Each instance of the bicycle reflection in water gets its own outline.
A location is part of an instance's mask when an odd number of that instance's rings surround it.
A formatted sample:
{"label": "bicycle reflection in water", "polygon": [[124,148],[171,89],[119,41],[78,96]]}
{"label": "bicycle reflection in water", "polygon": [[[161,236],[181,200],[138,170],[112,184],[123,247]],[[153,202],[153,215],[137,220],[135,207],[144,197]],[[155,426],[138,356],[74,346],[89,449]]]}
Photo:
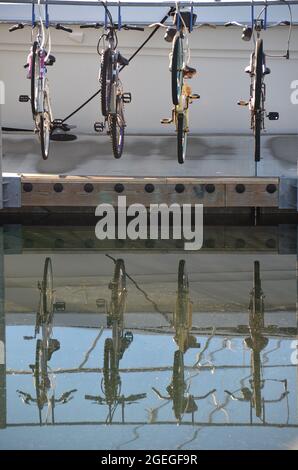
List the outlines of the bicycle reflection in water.
{"label": "bicycle reflection in water", "polygon": [[192,304],[189,293],[189,282],[184,260],[180,260],[178,271],[178,288],[173,324],[175,331],[174,340],[179,349],[174,354],[173,371],[171,383],[166,388],[168,395],[162,395],[156,388],[152,387],[153,390],[160,399],[173,402],[173,408],[175,417],[178,423],[182,421],[184,414],[191,414],[193,424],[194,422],[194,415],[198,408],[196,401],[205,399],[217,390],[213,389],[204,395],[198,396],[188,393],[189,389],[184,376],[184,355],[187,350],[191,348],[200,348],[200,344],[197,341],[195,336],[190,333],[192,326]]}
{"label": "bicycle reflection in water", "polygon": [[126,396],[122,393],[122,386],[121,377],[119,371],[120,362],[125,352],[133,341],[133,334],[129,331],[125,331],[124,318],[126,303],[127,292],[126,285],[126,273],[124,263],[122,259],[116,259],[113,279],[109,286],[111,290],[111,301],[107,311],[107,326],[112,329],[112,338],[105,339],[104,351],[103,377],[101,381],[101,390],[104,396],[85,395],[85,400],[90,400],[96,404],[108,406],[108,414],[106,420],[106,424],[111,424],[116,410],[119,404],[121,407],[122,422],[125,423],[125,405],[130,404],[137,403],[137,401],[146,398],[146,393],[133,394]]}
{"label": "bicycle reflection in water", "polygon": [[[55,397],[55,378],[48,363],[51,360],[53,353],[60,349],[60,343],[57,339],[53,338],[53,326],[54,310],[64,310],[66,305],[62,302],[54,302],[53,275],[51,259],[47,257],[44,264],[44,270],[42,283],[38,282],[38,288],[40,292],[40,297],[38,310],[36,316],[36,321],[34,335],[33,337],[25,336],[24,339],[29,340],[35,339],[41,332],[41,338],[37,339],[36,344],[35,363],[29,366],[33,373],[36,396],[35,398],[29,393],[17,389],[17,392],[24,404],[29,405],[36,402],[38,408],[39,420],[40,425],[47,424],[51,421],[53,425],[55,421],[54,409],[57,404],[65,404],[73,399],[73,395],[77,390],[75,389],[65,392],[58,398]],[[42,413],[45,406],[48,406],[44,423]]]}

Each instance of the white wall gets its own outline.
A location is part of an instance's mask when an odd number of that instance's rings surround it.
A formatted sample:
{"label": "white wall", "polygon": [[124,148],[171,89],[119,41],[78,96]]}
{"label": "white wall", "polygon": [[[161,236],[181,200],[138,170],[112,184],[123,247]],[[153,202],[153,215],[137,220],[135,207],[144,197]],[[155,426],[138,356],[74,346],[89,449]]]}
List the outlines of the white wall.
{"label": "white wall", "polygon": [[[249,77],[242,71],[248,63],[251,44],[244,43],[240,38],[242,32],[237,29],[226,29],[221,25],[215,30],[205,28],[193,32],[190,38],[192,57],[191,64],[199,70],[198,77],[192,80],[193,90],[201,95],[201,100],[192,104],[191,115],[191,131],[198,133],[250,133],[249,124],[249,111],[235,105],[239,98],[247,99],[249,90]],[[172,126],[162,127],[159,122],[160,118],[168,116],[171,108],[170,83],[170,74],[168,70],[169,44],[162,40],[162,30],[122,74],[125,91],[132,91],[133,102],[125,108],[129,133],[173,133]],[[55,117],[64,117],[93,93],[98,87],[97,77],[99,58],[96,53],[97,32],[90,30],[84,32],[76,27],[74,36],[56,30],[52,32],[52,50],[58,60],[53,68],[49,68],[49,77]],[[3,107],[3,125],[32,128],[30,105],[18,103],[18,94],[29,93],[29,81],[25,77],[27,72],[23,69],[30,43],[30,29],[8,33],[8,24],[0,24],[0,80],[4,80],[6,87],[6,103]],[[298,79],[298,28],[296,25],[293,32],[291,60],[267,59],[273,73],[266,78],[267,88],[267,111],[280,111],[280,120],[276,122],[268,122],[268,133],[296,133],[298,128],[298,105],[292,105],[290,99],[292,82]],[[93,132],[93,122],[100,119],[99,108],[99,100],[95,99],[81,112],[71,119],[71,123],[78,126],[77,132]],[[279,54],[286,48],[287,28],[281,27],[264,32],[265,49],[267,53]],[[122,31],[119,35],[119,42],[123,55],[129,57],[150,31],[147,27],[145,33]]]}

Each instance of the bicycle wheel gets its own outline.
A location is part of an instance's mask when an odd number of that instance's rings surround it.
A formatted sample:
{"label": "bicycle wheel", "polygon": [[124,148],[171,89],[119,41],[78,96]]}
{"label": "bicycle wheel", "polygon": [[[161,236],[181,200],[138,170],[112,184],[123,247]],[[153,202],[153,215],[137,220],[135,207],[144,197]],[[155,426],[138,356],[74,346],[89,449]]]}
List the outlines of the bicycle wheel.
{"label": "bicycle wheel", "polygon": [[49,98],[47,92],[44,92],[44,113],[39,113],[38,118],[38,128],[40,140],[42,157],[44,160],[48,160],[50,143],[51,126],[50,109]]}
{"label": "bicycle wheel", "polygon": [[126,291],[126,275],[124,261],[121,259],[117,259],[115,266],[114,275],[112,285],[112,296],[113,312],[118,316],[122,316],[125,307]]}
{"label": "bicycle wheel", "polygon": [[116,159],[118,159],[122,156],[124,145],[124,139],[125,129],[123,113],[123,104],[121,96],[118,96],[116,106],[116,114],[110,114],[108,118],[108,123],[110,135],[112,143],[113,154]]}
{"label": "bicycle wheel", "polygon": [[115,353],[113,345],[113,342],[111,338],[106,338],[104,345],[104,355],[103,374],[103,378],[104,392],[106,399],[107,403],[112,403],[114,399],[115,393],[114,375]]}
{"label": "bicycle wheel", "polygon": [[53,315],[53,276],[51,259],[48,256],[45,261],[42,287],[43,291],[43,308],[44,314],[46,318],[46,322],[49,323],[51,322]]}
{"label": "bicycle wheel", "polygon": [[174,105],[178,105],[182,91],[183,85],[183,61],[184,57],[183,46],[183,38],[178,33],[174,39],[173,43],[172,62],[171,71],[172,93],[172,101]]}
{"label": "bicycle wheel", "polygon": [[113,78],[112,59],[112,52],[110,48],[106,48],[103,54],[101,68],[101,107],[102,115],[106,117],[110,113],[111,98],[112,82]]}
{"label": "bicycle wheel", "polygon": [[255,53],[254,58],[254,68],[253,91],[252,103],[253,121],[253,128],[255,140],[255,162],[260,161],[261,145],[261,136],[263,104],[262,101],[262,91],[263,69],[264,58],[263,49],[263,41],[259,38],[256,43]]}
{"label": "bicycle wheel", "polygon": [[43,409],[42,395],[41,391],[42,391],[43,382],[42,373],[42,340],[38,339],[36,345],[35,363],[34,370],[34,378],[36,393],[37,404],[39,409]]}
{"label": "bicycle wheel", "polygon": [[175,416],[178,421],[181,421],[181,416],[184,412],[184,405],[185,401],[184,396],[185,387],[184,378],[184,357],[182,351],[175,351],[174,355],[173,374],[173,407]]}
{"label": "bicycle wheel", "polygon": [[185,260],[181,260],[179,261],[178,274],[178,292],[183,292],[188,291],[189,285],[188,275],[187,274],[185,264]]}
{"label": "bicycle wheel", "polygon": [[185,130],[185,118],[183,113],[179,113],[177,119],[177,149],[178,163],[182,165],[185,161],[186,154],[187,140],[187,133]]}
{"label": "bicycle wheel", "polygon": [[38,44],[36,40],[33,44],[32,48],[32,52],[31,75],[31,107],[33,116],[35,116],[37,108],[38,102],[38,94],[40,74],[40,65],[38,53]]}

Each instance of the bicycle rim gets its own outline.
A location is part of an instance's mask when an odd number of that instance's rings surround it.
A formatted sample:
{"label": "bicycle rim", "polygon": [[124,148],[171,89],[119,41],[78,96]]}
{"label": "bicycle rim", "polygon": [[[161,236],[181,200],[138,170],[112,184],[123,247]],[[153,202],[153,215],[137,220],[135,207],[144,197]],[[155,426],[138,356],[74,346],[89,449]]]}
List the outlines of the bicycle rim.
{"label": "bicycle rim", "polygon": [[108,123],[110,135],[112,143],[113,154],[116,159],[118,159],[122,156],[124,145],[124,140],[125,128],[123,114],[123,106],[122,99],[119,95],[117,98],[116,114],[110,114],[108,119]]}
{"label": "bicycle rim", "polygon": [[177,147],[178,163],[182,165],[185,161],[187,144],[187,133],[185,130],[185,119],[184,114],[180,113],[179,112],[177,119]]}
{"label": "bicycle rim", "polygon": [[172,101],[174,105],[178,105],[182,91],[183,85],[183,61],[184,57],[183,46],[183,40],[180,35],[176,35],[173,46],[171,74],[172,90]]}
{"label": "bicycle rim", "polygon": [[262,89],[263,67],[264,58],[263,53],[263,41],[259,39],[256,44],[254,59],[254,69],[253,92],[253,100],[252,104],[253,120],[253,129],[255,140],[255,160],[256,162],[260,161],[261,145],[261,138],[262,116],[262,105]]}
{"label": "bicycle rim", "polygon": [[112,61],[112,52],[110,48],[104,50],[101,66],[101,105],[102,115],[106,117],[110,113],[111,98],[112,82],[113,78]]}
{"label": "bicycle rim", "polygon": [[181,416],[184,411],[184,365],[183,353],[180,351],[175,351],[174,355],[173,374],[173,406],[176,419],[181,420]]}
{"label": "bicycle rim", "polygon": [[41,147],[42,158],[47,161],[49,154],[50,141],[51,125],[51,121],[50,116],[48,98],[48,96],[45,92],[44,99],[44,112],[39,114],[38,124],[40,141]]}
{"label": "bicycle rim", "polygon": [[115,267],[112,288],[112,296],[113,310],[115,314],[119,317],[123,315],[124,310],[125,306],[126,292],[126,275],[124,262],[121,258],[116,261]]}
{"label": "bicycle rim", "polygon": [[33,44],[32,49],[32,54],[31,75],[31,107],[33,116],[35,115],[37,111],[38,89],[38,83],[40,76],[40,66],[38,54],[38,44],[36,40]]}
{"label": "bicycle rim", "polygon": [[47,322],[48,324],[52,320],[53,312],[53,276],[51,259],[48,256],[45,261],[42,288],[43,286],[43,306],[44,312],[46,316]]}

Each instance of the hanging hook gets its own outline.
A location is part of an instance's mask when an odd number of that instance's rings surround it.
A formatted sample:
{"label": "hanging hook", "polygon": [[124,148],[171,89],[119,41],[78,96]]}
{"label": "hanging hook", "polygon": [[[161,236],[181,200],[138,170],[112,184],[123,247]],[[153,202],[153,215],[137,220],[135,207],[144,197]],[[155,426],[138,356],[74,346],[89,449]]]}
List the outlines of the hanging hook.
{"label": "hanging hook", "polygon": [[45,25],[48,30],[49,27],[49,17],[48,4],[48,0],[45,0]]}
{"label": "hanging hook", "polygon": [[190,20],[190,24],[189,31],[192,32],[193,28],[193,10],[194,12],[193,0],[191,3],[191,11]]}
{"label": "hanging hook", "polygon": [[254,1],[252,0],[251,5],[251,22],[252,32],[254,29]]}
{"label": "hanging hook", "polygon": [[[105,11],[104,24],[104,28],[107,29],[108,23],[107,8],[106,9],[105,7]],[[107,2],[105,2],[106,7],[107,7]]]}
{"label": "hanging hook", "polygon": [[121,1],[119,0],[118,5],[118,29],[120,32],[122,25],[121,10]]}
{"label": "hanging hook", "polygon": [[180,16],[180,11],[179,2],[176,2],[177,7],[176,10],[176,18],[177,18],[176,22],[176,26],[178,31],[180,30],[180,23],[181,25]]}
{"label": "hanging hook", "polygon": [[31,17],[32,25],[32,29],[35,25],[35,0],[32,0],[32,19]]}
{"label": "hanging hook", "polygon": [[267,5],[268,7],[267,2],[267,0],[265,0],[265,5],[264,20],[264,30],[268,29],[267,28],[267,9],[268,11]]}

